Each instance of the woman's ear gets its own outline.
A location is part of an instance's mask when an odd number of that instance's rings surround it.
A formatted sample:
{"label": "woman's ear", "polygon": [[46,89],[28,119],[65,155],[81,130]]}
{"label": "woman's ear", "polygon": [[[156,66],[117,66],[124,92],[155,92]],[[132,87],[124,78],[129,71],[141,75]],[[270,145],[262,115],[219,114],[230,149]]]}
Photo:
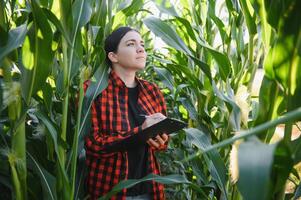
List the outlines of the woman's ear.
{"label": "woman's ear", "polygon": [[109,52],[108,55],[108,57],[112,63],[117,63],[118,62],[118,58],[116,54],[113,52]]}

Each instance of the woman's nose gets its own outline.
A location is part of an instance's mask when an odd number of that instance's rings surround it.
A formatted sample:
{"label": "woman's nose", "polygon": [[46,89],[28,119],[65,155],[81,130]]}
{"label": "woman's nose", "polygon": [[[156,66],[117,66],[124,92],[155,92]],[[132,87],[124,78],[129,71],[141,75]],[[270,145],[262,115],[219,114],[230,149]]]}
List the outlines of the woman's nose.
{"label": "woman's nose", "polygon": [[142,45],[138,45],[137,50],[138,53],[145,52],[145,50],[143,46]]}

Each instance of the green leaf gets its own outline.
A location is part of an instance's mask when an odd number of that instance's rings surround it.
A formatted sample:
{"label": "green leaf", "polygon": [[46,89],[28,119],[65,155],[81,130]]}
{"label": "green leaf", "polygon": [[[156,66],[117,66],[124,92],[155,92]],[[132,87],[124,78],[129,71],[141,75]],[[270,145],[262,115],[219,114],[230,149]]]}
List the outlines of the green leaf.
{"label": "green leaf", "polygon": [[160,79],[165,86],[168,87],[172,92],[174,88],[174,82],[172,74],[166,69],[162,68],[154,67],[154,69]]}
{"label": "green leaf", "polygon": [[38,5],[42,7],[47,7],[49,2],[47,1],[49,0],[40,0],[36,3],[40,4]]}
{"label": "green leaf", "polygon": [[250,5],[248,5],[248,3],[250,4],[248,0],[239,0],[242,11],[245,18],[248,30],[250,35],[255,35],[257,33],[255,21],[255,14],[251,15],[251,13],[250,9],[252,9],[252,6]]}
{"label": "green leaf", "polygon": [[[96,1],[95,4],[96,2],[95,9],[95,13],[94,11],[91,17],[90,24],[99,26],[101,27],[105,27],[106,23],[106,18],[108,14],[107,7],[107,1]],[[105,28],[101,28],[103,29]]]}
{"label": "green leaf", "polygon": [[[2,85],[2,81],[0,78],[0,115],[1,117],[1,113],[3,105],[3,92]],[[1,130],[0,134],[3,134],[1,132],[3,131]]]}
{"label": "green leaf", "polygon": [[290,151],[288,147],[283,140],[275,144],[270,144],[272,145],[262,143],[254,137],[248,141],[243,143],[239,145],[238,156],[239,171],[239,175],[238,186],[241,193],[245,199],[275,199],[276,194],[282,192],[285,185],[287,179],[293,166],[293,162]]}
{"label": "green leaf", "polygon": [[[279,85],[277,85],[276,81],[264,76],[261,86],[260,90],[259,99],[259,111],[253,124],[253,126],[256,126],[263,123],[274,119],[278,117],[285,110],[281,110],[280,107],[281,104],[284,100],[283,95],[284,95],[282,91],[280,89]],[[268,130],[264,135],[259,137],[264,138],[265,136],[265,142],[269,142],[274,133],[275,128],[271,128],[273,129]]]}
{"label": "green leaf", "polygon": [[266,7],[268,10],[269,23],[277,30],[277,39],[270,50],[265,60],[264,66],[267,76],[271,79],[275,79],[283,88],[286,97],[287,103],[287,110],[292,110],[301,106],[300,98],[301,98],[300,90],[301,88],[301,67],[300,69],[301,61],[301,55],[300,51],[301,47],[301,21],[297,19],[301,19],[301,14],[299,10],[301,6],[301,2],[297,0],[281,1],[281,4],[267,0],[264,2],[272,4],[266,5]]}
{"label": "green leaf", "polygon": [[299,138],[291,142],[290,146],[291,146],[293,154],[294,162],[294,164],[297,164],[301,162],[301,137],[299,137]]}
{"label": "green leaf", "polygon": [[51,28],[45,15],[42,10],[35,1],[32,1],[32,7],[33,13],[34,23],[25,40],[24,45],[22,49],[22,59],[24,66],[22,73],[22,80],[21,78],[22,86],[22,94],[25,99],[27,104],[29,104],[31,96],[41,89],[45,82],[47,77],[50,72],[54,54],[52,50],[52,42],[53,34]]}
{"label": "green leaf", "polygon": [[182,40],[178,35],[174,29],[169,25],[163,21],[157,18],[153,17],[148,17],[143,21],[146,26],[156,35],[161,38],[162,38],[162,40],[172,47],[189,55],[192,55],[192,53]]}
{"label": "green leaf", "polygon": [[57,130],[57,129],[53,123],[49,118],[49,117],[40,111],[36,111],[35,114],[42,122],[47,128],[48,129],[47,133],[49,133],[51,138],[52,138],[53,143],[55,152],[57,157],[57,162],[59,173],[61,173],[61,174],[60,178],[63,180],[59,180],[64,184],[65,195],[70,195],[71,191],[68,178],[67,173],[63,167],[64,165],[62,160],[60,159],[58,146],[63,144],[59,144],[66,141],[64,141],[58,137]]}
{"label": "green leaf", "polygon": [[1,63],[3,58],[9,54],[10,52],[19,47],[22,45],[27,32],[27,28],[26,24],[22,24],[14,29],[10,30],[8,34],[8,38],[5,46],[0,46],[0,63]]}
{"label": "green leaf", "polygon": [[79,156],[78,162],[77,164],[76,181],[76,185],[74,195],[74,199],[84,199],[85,194],[86,196],[85,187],[85,180],[87,171],[87,167],[85,161],[85,157],[83,157]]}
{"label": "green leaf", "polygon": [[47,109],[50,113],[51,110],[52,104],[53,103],[52,98],[53,93],[52,88],[47,82],[43,87],[42,89],[43,93],[43,100]]}
{"label": "green leaf", "polygon": [[124,15],[128,17],[132,15],[137,14],[139,10],[141,10],[144,4],[144,0],[133,0],[131,4],[129,4],[131,5],[123,9],[122,8],[122,12],[124,13]]}
{"label": "green leaf", "polygon": [[163,184],[177,184],[181,183],[188,184],[190,183],[185,177],[180,175],[174,174],[173,175],[161,176],[154,174],[150,174],[140,179],[131,179],[122,181],[115,186],[114,186],[112,190],[104,196],[100,198],[100,200],[104,200],[111,199],[109,198],[123,189],[125,188],[129,188],[139,183],[152,180]]}
{"label": "green leaf", "polygon": [[204,172],[200,166],[202,165],[202,160],[200,159],[195,159],[191,161],[191,165],[193,172],[194,175],[196,175],[197,179],[204,183],[205,184],[209,184],[209,182],[206,177]]}
{"label": "green leaf", "polygon": [[75,35],[78,31],[79,31],[81,27],[88,23],[92,14],[91,0],[76,0],[73,5],[72,7],[73,19],[73,29]]}
{"label": "green leaf", "polygon": [[82,123],[80,124],[79,133],[79,137],[78,142],[79,140],[78,149],[78,155],[83,150],[84,146],[84,138],[87,133],[89,133],[91,117],[90,114],[90,109],[95,98],[107,87],[109,75],[108,74],[108,67],[105,65],[101,65],[101,67],[100,65],[92,78],[91,77],[91,82],[87,90],[86,91],[83,101],[82,113],[81,115]]}
{"label": "green leaf", "polygon": [[215,1],[210,0],[209,13],[209,15],[210,17],[217,27],[223,43],[225,44],[226,43],[227,45],[230,39],[227,33],[226,32],[226,28],[223,22],[220,18],[215,15],[215,8],[214,10],[215,6],[213,5],[213,1],[215,4]]}
{"label": "green leaf", "polygon": [[43,9],[43,11],[47,17],[47,19],[53,23],[57,29],[58,30],[59,30],[68,43],[70,45],[71,45],[71,41],[69,36],[65,29],[63,27],[61,23],[61,21],[59,21],[59,20],[51,11],[47,9]]}
{"label": "green leaf", "polygon": [[54,148],[57,155],[58,155],[58,144],[57,137],[58,139],[57,129],[54,124],[49,118],[49,117],[40,111],[36,111],[35,114],[47,128],[48,130],[47,134],[48,133],[49,133],[54,145]]}
{"label": "green leaf", "polygon": [[281,193],[283,190],[285,186],[291,172],[293,168],[293,160],[292,153],[290,149],[291,145],[290,144],[286,144],[284,140],[281,140],[281,141],[277,143],[277,147],[274,153],[274,159],[272,173],[272,190],[274,194]]}
{"label": "green leaf", "polygon": [[168,15],[176,17],[180,15],[177,14],[177,11],[176,11],[174,6],[172,5],[168,7],[165,5],[163,5],[164,1],[160,3],[162,4],[160,5],[159,6],[158,2],[154,2],[156,3],[156,7],[158,8],[160,12],[168,14]]}
{"label": "green leaf", "polygon": [[[194,61],[202,70],[207,76],[211,81],[211,76],[210,67],[199,59],[194,56],[193,54],[176,32],[170,25],[163,21],[157,18],[153,17],[149,17],[144,20],[144,24],[157,36],[161,38],[164,42],[177,50],[182,52],[184,53]],[[218,58],[218,63],[228,64],[227,63],[224,59],[227,58],[217,51],[203,44],[205,46],[209,48],[211,53],[217,58]],[[223,65],[223,72],[226,70],[229,65],[229,62],[227,67],[227,65]]]}
{"label": "green leaf", "polygon": [[12,191],[13,189],[11,181],[11,178],[6,175],[6,176],[1,173],[0,176],[0,184],[2,185],[1,187],[5,186],[6,187]]}
{"label": "green leaf", "polygon": [[28,152],[27,151],[28,159],[28,164],[31,169],[39,176],[43,192],[43,199],[48,200],[53,200],[57,199],[56,192],[55,181],[55,177],[48,172],[41,166],[40,167],[39,161],[38,161]]}
{"label": "green leaf", "polygon": [[274,153],[277,146],[276,144],[270,145],[264,144],[259,141],[255,140],[250,140],[239,145],[238,154],[239,176],[238,183],[238,187],[240,192],[244,198],[244,199],[249,200],[259,199],[263,200],[268,199],[269,187],[270,176],[272,171],[272,167],[274,159]]}
{"label": "green leaf", "polygon": [[174,94],[174,101],[177,101],[178,99],[178,97],[183,89],[185,88],[189,88],[189,84],[184,83],[182,84],[178,84],[176,87]]}
{"label": "green leaf", "polygon": [[[216,182],[223,194],[223,198],[227,200],[227,191],[225,186],[226,184],[226,177],[227,171],[223,161],[220,155],[217,150],[212,150],[214,151],[209,152],[206,154],[204,154],[205,161],[209,169],[210,173],[212,177]],[[185,130],[189,144],[192,144],[202,151],[210,147],[211,143],[207,135],[200,130],[192,128],[188,128],[190,129],[185,129]]]}
{"label": "green leaf", "polygon": [[193,41],[199,41],[199,38],[196,37],[194,31],[195,33],[194,29],[191,24],[187,19],[180,17],[175,17],[175,19],[181,23],[186,28],[186,32],[190,37]]}
{"label": "green leaf", "polygon": [[198,59],[193,56],[189,56],[201,69],[207,76],[211,82],[212,78],[212,74],[211,76],[210,66],[204,62],[199,59]]}
{"label": "green leaf", "polygon": [[86,24],[87,24],[91,17],[92,13],[91,1],[89,0],[76,0],[73,5],[72,8],[73,19],[73,23],[72,27],[73,27],[71,39],[71,48],[69,51],[68,60],[69,58],[68,69],[68,76],[66,80],[71,81],[78,72],[79,68],[82,64],[83,50],[82,41],[80,32],[82,27]]}
{"label": "green leaf", "polygon": [[214,81],[212,81],[213,90],[215,94],[218,97],[225,102],[228,107],[229,113],[230,111],[230,116],[229,121],[235,131],[236,131],[240,130],[241,114],[240,108],[239,107],[236,103],[235,101],[233,92],[231,88],[228,83],[228,88],[227,95],[220,91],[217,87]]}
{"label": "green leaf", "polygon": [[212,56],[217,64],[218,64],[219,74],[221,76],[222,80],[226,81],[231,71],[231,66],[230,61],[227,55],[216,50],[212,47],[205,43],[201,41],[197,44],[205,48]]}
{"label": "green leaf", "polygon": [[55,1],[53,6],[52,11],[60,20],[62,24],[63,28],[69,36],[71,41],[71,35],[73,34],[72,29],[73,31],[73,22],[72,3],[74,2],[70,1],[66,1],[54,0]]}
{"label": "green leaf", "polygon": [[190,98],[180,98],[180,100],[183,105],[189,113],[189,117],[194,120],[197,120],[198,118],[198,114],[196,109],[195,106]]}
{"label": "green leaf", "polygon": [[8,25],[7,20],[8,22],[6,8],[7,3],[3,1],[1,1],[0,4],[0,35],[1,39],[5,40],[4,41],[0,41],[0,46],[4,44],[5,44],[8,35],[7,34]]}
{"label": "green leaf", "polygon": [[298,9],[300,9],[300,1],[298,0],[281,0],[277,1],[269,0],[264,0],[266,10],[267,18],[267,19],[269,23],[273,28],[277,30],[287,23],[287,31],[291,29],[297,29],[301,27],[292,27],[292,25],[295,25],[300,24],[300,20],[298,20],[298,15],[300,18],[300,12],[298,12]]}
{"label": "green leaf", "polygon": [[256,2],[258,3],[260,20],[261,24],[261,30],[264,46],[265,44],[265,50],[267,50],[268,49],[270,45],[271,35],[271,26],[268,24],[267,19],[267,15],[264,0],[257,0]]}

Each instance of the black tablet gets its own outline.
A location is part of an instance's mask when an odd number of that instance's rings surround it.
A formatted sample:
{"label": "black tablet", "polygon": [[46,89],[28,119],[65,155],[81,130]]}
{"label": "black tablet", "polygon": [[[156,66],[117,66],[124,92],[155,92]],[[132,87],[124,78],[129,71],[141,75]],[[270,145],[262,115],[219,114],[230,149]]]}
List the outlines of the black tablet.
{"label": "black tablet", "polygon": [[108,146],[106,146],[106,152],[110,152],[123,151],[129,150],[141,145],[145,145],[147,140],[151,138],[153,138],[159,134],[163,134],[164,133],[169,134],[182,129],[188,125],[186,123],[176,119],[170,118],[165,118],[165,119],[145,129],[140,132],[120,141],[113,142],[113,143]]}

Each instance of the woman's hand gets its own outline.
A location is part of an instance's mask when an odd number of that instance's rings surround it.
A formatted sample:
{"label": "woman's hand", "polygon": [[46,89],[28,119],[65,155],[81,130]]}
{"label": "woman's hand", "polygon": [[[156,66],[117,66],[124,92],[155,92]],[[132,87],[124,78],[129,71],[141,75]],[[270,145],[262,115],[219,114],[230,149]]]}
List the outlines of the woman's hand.
{"label": "woman's hand", "polygon": [[[167,134],[163,133],[165,134],[155,136],[155,139],[149,139],[147,142],[150,146],[156,149],[161,149],[165,147],[165,145],[169,138]],[[160,113],[156,113],[151,115],[146,116],[146,118],[143,124],[142,125],[142,129],[144,129],[153,125],[165,119],[167,117]]]}
{"label": "woman's hand", "polygon": [[147,142],[150,146],[156,149],[162,149],[166,146],[165,145],[169,138],[167,134],[163,133],[165,134],[159,135],[158,135],[154,138],[156,139],[149,139]]}

